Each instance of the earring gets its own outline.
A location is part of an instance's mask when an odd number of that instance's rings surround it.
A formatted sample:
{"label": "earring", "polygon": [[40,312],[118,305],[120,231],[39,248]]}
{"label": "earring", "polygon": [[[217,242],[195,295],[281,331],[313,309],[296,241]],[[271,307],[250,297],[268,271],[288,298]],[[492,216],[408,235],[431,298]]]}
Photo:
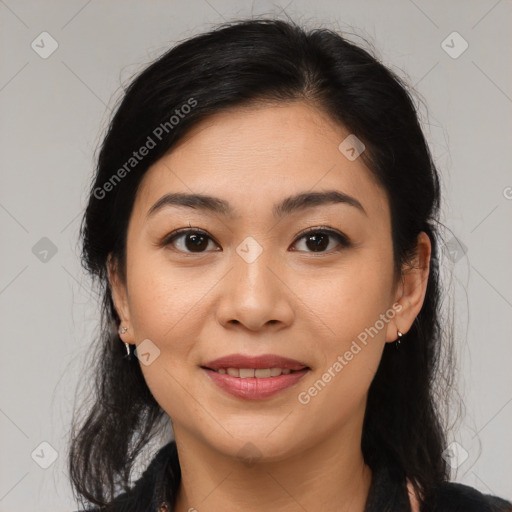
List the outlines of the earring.
{"label": "earring", "polygon": [[399,347],[397,346],[401,343],[401,339],[403,335],[400,331],[397,331],[397,335],[398,337],[395,341],[395,345],[398,350]]}
{"label": "earring", "polygon": [[[132,360],[131,346],[128,342],[124,342],[126,350],[126,354],[123,356],[125,360],[130,361]],[[126,333],[128,329],[128,327],[124,326],[119,329],[119,335],[122,335]]]}
{"label": "earring", "polygon": [[125,360],[130,361],[132,360],[131,346],[129,343],[125,342],[124,343],[126,348],[126,352],[127,352],[123,357]]}

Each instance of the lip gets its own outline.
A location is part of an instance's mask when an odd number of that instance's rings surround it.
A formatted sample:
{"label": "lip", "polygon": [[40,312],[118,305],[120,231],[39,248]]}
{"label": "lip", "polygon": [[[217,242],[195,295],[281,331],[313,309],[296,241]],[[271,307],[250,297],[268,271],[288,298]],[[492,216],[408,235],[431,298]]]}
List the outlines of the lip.
{"label": "lip", "polygon": [[309,366],[299,361],[272,354],[265,354],[258,356],[248,356],[241,354],[232,354],[214,360],[201,365],[204,368],[214,370],[218,370],[221,368],[253,368],[257,369],[266,368],[279,368],[297,371]]}
{"label": "lip", "polygon": [[261,378],[246,378],[234,377],[227,374],[220,374],[213,370],[203,367],[202,369],[213,382],[223,390],[233,396],[249,400],[259,400],[271,397],[284,390],[294,385],[307,374],[310,370],[305,368],[286,375],[283,374],[277,377]]}
{"label": "lip", "polygon": [[[259,356],[247,356],[239,354],[232,354],[209,362],[201,367],[208,377],[222,390],[235,397],[250,400],[259,400],[271,397],[297,384],[310,370],[308,366],[299,361],[271,354],[267,354]],[[267,368],[279,368],[292,370],[292,373],[280,375],[276,377],[260,378],[242,378],[218,373],[214,371],[223,368],[252,368],[256,369]]]}

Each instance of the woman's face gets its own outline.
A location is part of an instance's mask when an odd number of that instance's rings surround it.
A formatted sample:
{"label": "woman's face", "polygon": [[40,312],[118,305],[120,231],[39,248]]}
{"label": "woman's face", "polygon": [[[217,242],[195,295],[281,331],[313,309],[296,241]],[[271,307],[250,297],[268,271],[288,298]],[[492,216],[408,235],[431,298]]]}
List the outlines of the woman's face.
{"label": "woman's face", "polygon": [[[360,435],[367,392],[379,363],[385,342],[396,339],[397,328],[405,332],[409,326],[400,323],[400,286],[395,286],[389,205],[384,190],[376,183],[360,158],[353,158],[353,151],[338,149],[349,133],[313,107],[301,102],[239,109],[216,115],[196,126],[176,147],[148,170],[139,188],[129,224],[127,241],[126,284],[115,284],[115,302],[124,324],[130,328],[122,340],[137,344],[142,372],[154,397],[172,420],[175,434],[191,436],[225,454],[235,456],[250,442],[260,456],[278,459],[313,445],[330,435]],[[298,361],[306,370],[273,377],[263,368],[286,366],[282,361],[260,361],[258,376],[244,378],[204,369],[211,361],[233,354],[249,356],[273,355]],[[201,202],[188,198],[179,205],[161,199],[169,194],[206,195],[216,199]],[[234,361],[225,365],[250,369],[259,365]],[[202,231],[198,234],[182,232],[173,239],[171,232],[184,228]]]}

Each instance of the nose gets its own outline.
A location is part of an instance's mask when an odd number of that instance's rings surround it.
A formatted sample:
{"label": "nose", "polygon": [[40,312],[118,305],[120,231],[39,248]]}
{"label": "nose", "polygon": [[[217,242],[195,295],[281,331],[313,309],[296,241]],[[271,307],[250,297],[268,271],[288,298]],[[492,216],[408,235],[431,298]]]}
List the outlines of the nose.
{"label": "nose", "polygon": [[274,332],[292,324],[294,316],[293,301],[294,295],[278,262],[270,256],[270,251],[264,251],[253,261],[245,259],[237,253],[233,253],[233,261],[231,269],[219,285],[221,298],[218,303],[217,316],[219,323],[226,328],[231,328],[235,325],[240,325],[251,331],[256,331],[271,328]]}

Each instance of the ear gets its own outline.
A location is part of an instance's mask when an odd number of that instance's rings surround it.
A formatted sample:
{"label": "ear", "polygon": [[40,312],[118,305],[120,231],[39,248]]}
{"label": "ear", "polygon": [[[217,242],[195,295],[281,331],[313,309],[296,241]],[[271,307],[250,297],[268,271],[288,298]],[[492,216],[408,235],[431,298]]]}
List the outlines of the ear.
{"label": "ear", "polygon": [[402,267],[402,277],[395,298],[395,303],[398,303],[401,308],[395,307],[397,312],[393,320],[388,323],[386,337],[386,342],[393,342],[398,338],[397,331],[400,331],[403,335],[409,331],[423,304],[426,292],[430,266],[431,248],[431,244],[430,239],[425,232],[421,232],[418,236],[416,250],[412,260]]}
{"label": "ear", "polygon": [[109,253],[107,260],[107,266],[108,278],[114,304],[117,313],[120,319],[120,326],[125,326],[129,328],[122,336],[123,342],[133,343],[133,329],[130,329],[131,326],[129,310],[129,306],[126,287],[120,275],[120,274],[117,262]]}

